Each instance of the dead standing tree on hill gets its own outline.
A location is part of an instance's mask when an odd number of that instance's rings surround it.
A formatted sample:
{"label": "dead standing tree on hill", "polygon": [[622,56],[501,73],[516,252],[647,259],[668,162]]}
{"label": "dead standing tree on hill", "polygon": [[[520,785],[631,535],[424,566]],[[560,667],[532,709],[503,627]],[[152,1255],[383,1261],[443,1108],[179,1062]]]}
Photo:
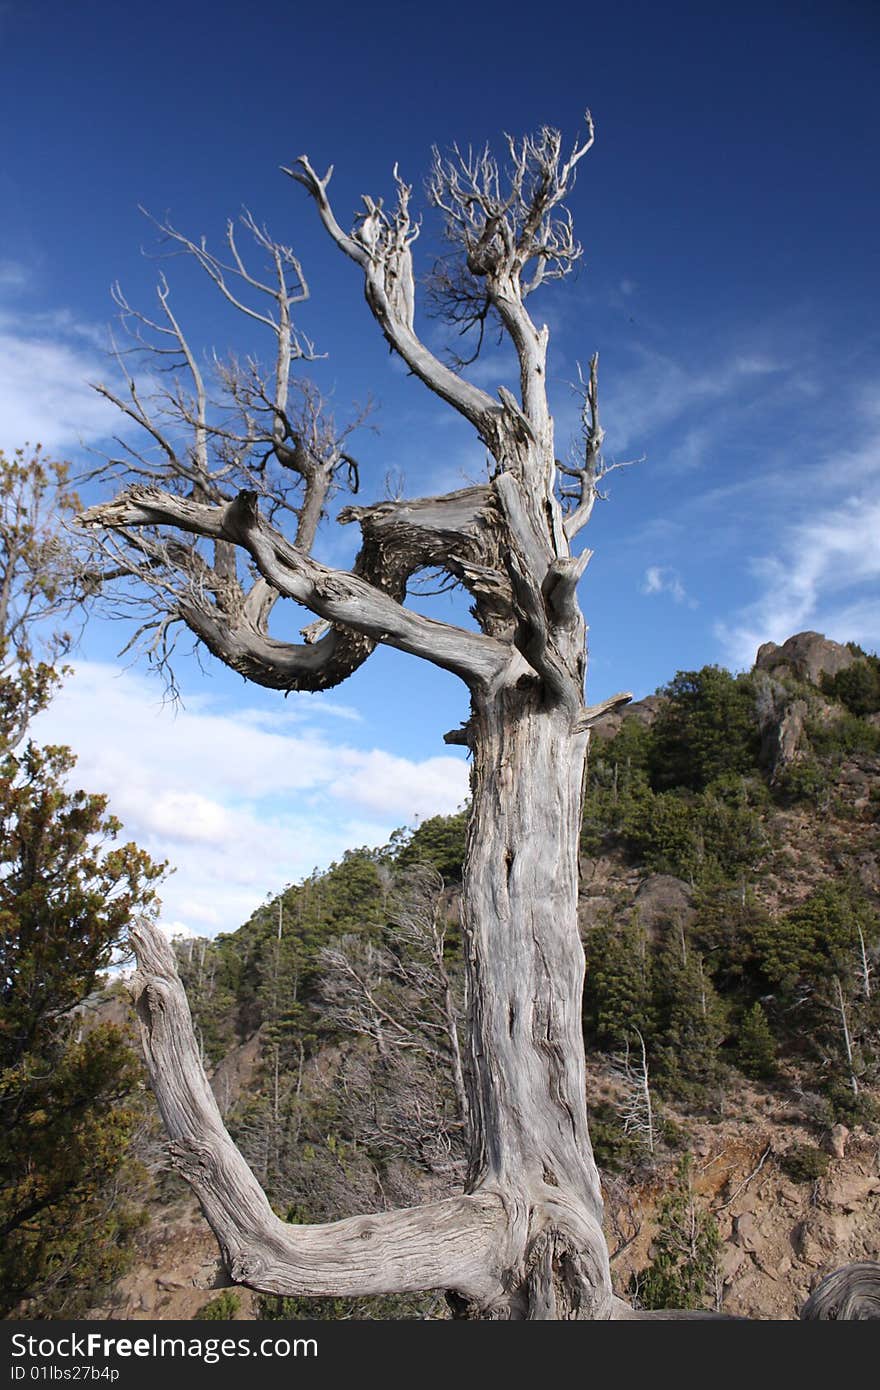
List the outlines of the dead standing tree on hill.
{"label": "dead standing tree on hill", "polygon": [[[435,357],[415,330],[410,189],[397,174],[394,209],[368,197],[351,233],[343,231],[327,197],[331,171],[320,178],[304,156],[287,172],[309,192],[329,237],[363,274],[367,305],[391,347],[425,386],[468,420],[493,460],[487,483],[443,496],[347,508],[338,519],[359,522],[363,543],[351,572],[331,569],[311,556],[317,521],[343,472],[354,485],[358,471],[309,392],[295,389],[290,367],[313,351],[292,325],[291,308],[309,293],[297,259],[248,219],[248,228],[270,260],[272,277],[261,280],[247,268],[230,225],[226,262],[166,226],[177,246],[194,257],[230,303],[275,333],[276,368],[265,375],[253,360],[222,368],[226,410],[212,410],[203,377],[160,281],[160,317],[152,323],[118,299],[139,336],[181,368],[158,406],[145,404],[133,379],[126,398],[98,388],[147,433],[159,461],[137,454],[107,465],[135,484],[85,514],[120,568],[144,582],[156,611],[146,627],[161,658],[174,625],[183,623],[223,662],[260,684],[290,692],[336,687],[383,642],[457,674],[470,691],[470,718],[446,740],[469,747],[472,802],[461,898],[466,969],[469,1171],[464,1195],[438,1203],[307,1227],[280,1222],[224,1128],[204,1076],[171,950],[147,923],[133,937],[140,967],[135,986],[148,1063],[178,1167],[200,1198],[233,1279],[275,1294],[342,1296],[443,1288],[461,1313],[486,1319],[636,1317],[612,1296],[599,1180],[588,1135],[581,1011],[584,960],[577,925],[578,847],[590,723],[628,695],[585,708],[585,626],[576,591],[591,553],[571,546],[591,516],[603,471],[595,357],[585,387],[585,452],[575,467],[557,463],[546,379],[548,329],[533,322],[525,301],[543,281],[566,275],[581,254],[564,201],[594,137],[588,116],[587,137],[565,158],[557,131],[509,142],[505,171],[488,152],[435,156],[429,188],[455,255],[436,280],[450,322],[482,326],[491,314],[512,342],[519,364],[519,395],[500,387],[495,399]],[[409,581],[424,570],[440,570],[469,592],[478,632],[433,620],[404,606]],[[268,621],[279,597],[292,599],[316,616],[300,645],[271,636]],[[291,539],[282,528],[287,515],[296,521]]]}

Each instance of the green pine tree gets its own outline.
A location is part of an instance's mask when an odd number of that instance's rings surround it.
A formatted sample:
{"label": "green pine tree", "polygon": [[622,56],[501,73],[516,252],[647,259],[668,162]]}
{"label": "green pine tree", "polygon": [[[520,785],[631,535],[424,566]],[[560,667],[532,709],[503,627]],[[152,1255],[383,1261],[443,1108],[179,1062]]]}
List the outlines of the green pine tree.
{"label": "green pine tree", "polygon": [[747,1077],[757,1080],[767,1080],[773,1077],[776,1071],[776,1043],[765,1012],[760,1002],[756,1001],[744,1014],[740,1024],[737,1043],[737,1064]]}
{"label": "green pine tree", "polygon": [[[53,659],[37,659],[41,625],[56,619],[76,595],[75,572],[53,519],[72,504],[64,470],[21,452],[10,461],[0,453],[0,996],[0,1315],[12,1316],[25,1298],[27,1316],[74,1316],[122,1269],[139,1214],[128,1193],[123,1168],[140,1111],[132,1092],[141,1072],[121,1029],[108,1025],[92,1027],[79,1006],[97,985],[133,914],[149,907],[160,868],[133,844],[117,845],[120,824],[108,813],[106,798],[69,788],[75,759],[66,747],[38,747],[29,738],[30,720],[46,705],[61,674]],[[43,649],[48,658],[65,648],[66,638],[49,628]]]}
{"label": "green pine tree", "polygon": [[584,1021],[588,1034],[604,1047],[620,1047],[638,1030],[647,1037],[651,1032],[652,966],[648,940],[636,913],[619,927],[610,922],[601,923],[587,935],[585,946],[587,964],[584,997]]}
{"label": "green pine tree", "polygon": [[636,1281],[634,1290],[643,1307],[650,1309],[697,1309],[715,1306],[720,1236],[717,1223],[711,1213],[701,1207],[693,1190],[691,1157],[687,1154],[679,1163],[674,1186],[661,1203],[658,1228],[652,1246],[652,1263]]}

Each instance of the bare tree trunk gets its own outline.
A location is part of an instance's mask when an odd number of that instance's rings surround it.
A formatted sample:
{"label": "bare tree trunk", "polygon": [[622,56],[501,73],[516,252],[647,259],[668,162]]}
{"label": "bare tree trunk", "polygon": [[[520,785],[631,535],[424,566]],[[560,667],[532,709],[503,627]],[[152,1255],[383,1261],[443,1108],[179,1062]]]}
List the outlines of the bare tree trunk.
{"label": "bare tree trunk", "polygon": [[514,688],[476,705],[471,724],[474,750],[473,801],[462,903],[469,1029],[470,1159],[468,1191],[498,1193],[507,1212],[509,1257],[505,1299],[494,1315],[518,1318],[607,1318],[612,1314],[607,1245],[601,1230],[602,1198],[587,1127],[584,1053],[580,1007],[585,962],[577,925],[577,850],[587,733],[572,735],[565,711],[543,708],[539,694]]}
{"label": "bare tree trunk", "polygon": [[857,930],[860,949],[859,956],[862,979],[862,986],[865,999],[871,999],[871,968],[867,957],[866,946],[863,932],[861,926],[857,924]]}
{"label": "bare tree trunk", "polygon": [[841,1024],[841,1028],[850,1076],[850,1084],[854,1094],[858,1095],[859,1089],[858,1080],[855,1073],[852,1043],[851,1039],[842,987],[839,977],[835,974],[834,979],[837,998],[837,1009]]}
{"label": "bare tree trunk", "polygon": [[450,1050],[450,1057],[453,1087],[455,1093],[458,1113],[462,1123],[467,1125],[468,1099],[460,1044],[458,1018],[451,981],[441,961],[443,992],[443,1003],[444,1019]]}
{"label": "bare tree trunk", "polygon": [[870,1320],[880,1319],[880,1263],[867,1261],[846,1266],[826,1276],[812,1293],[799,1313],[802,1320]]}
{"label": "bare tree trunk", "polygon": [[646,1045],[642,1033],[636,1028],[635,1033],[640,1046],[641,1060],[635,1071],[630,1062],[630,1047],[627,1039],[624,1057],[612,1060],[614,1069],[619,1075],[626,1089],[623,1103],[620,1107],[624,1134],[636,1133],[643,1141],[651,1155],[655,1149],[654,1123]]}

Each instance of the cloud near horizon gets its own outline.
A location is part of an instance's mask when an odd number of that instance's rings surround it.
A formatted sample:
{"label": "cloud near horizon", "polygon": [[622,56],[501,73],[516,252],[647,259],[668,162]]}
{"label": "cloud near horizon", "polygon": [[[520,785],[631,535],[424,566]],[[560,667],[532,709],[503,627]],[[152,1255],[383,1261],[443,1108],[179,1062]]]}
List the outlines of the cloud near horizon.
{"label": "cloud near horizon", "polygon": [[467,796],[468,771],[464,760],[448,754],[416,761],[338,740],[340,725],[334,718],[331,731],[319,726],[324,710],[311,702],[303,722],[266,725],[253,711],[229,711],[200,695],[191,709],[162,706],[153,679],[100,662],[81,662],[33,729],[37,740],[69,743],[76,755],[75,784],[109,795],[111,809],[124,824],[124,837],[134,839],[155,858],[169,860],[175,871],[160,889],[165,923],[206,934],[236,929],[272,893],[339,858],[347,848],[385,843],[394,828],[431,815],[454,812]]}

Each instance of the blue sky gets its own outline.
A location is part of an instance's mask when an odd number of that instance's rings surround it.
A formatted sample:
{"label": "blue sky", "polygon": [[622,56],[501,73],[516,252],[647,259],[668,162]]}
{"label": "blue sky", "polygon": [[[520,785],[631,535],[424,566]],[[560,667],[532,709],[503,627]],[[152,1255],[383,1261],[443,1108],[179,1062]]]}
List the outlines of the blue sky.
{"label": "blue sky", "polygon": [[[137,304],[148,305],[158,266],[140,253],[156,244],[137,204],[215,242],[243,204],[299,251],[313,288],[301,322],[327,356],[314,370],[341,415],[372,393],[377,430],[356,438],[366,500],[393,468],[415,495],[480,477],[484,459],[462,423],[394,366],[364,305],[356,270],[327,243],[304,193],[278,170],[305,150],[319,169],[334,162],[333,203],[344,222],[363,192],[387,195],[394,161],[419,190],[433,144],[481,143],[550,123],[575,140],[587,105],[596,119],[596,145],[583,163],[570,206],[586,253],[579,272],[532,303],[551,328],[551,379],[560,452],[576,422],[575,365],[599,349],[607,457],[645,461],[618,474],[585,539],[595,553],[580,594],[590,627],[590,699],[626,687],[643,696],[678,670],[713,662],[744,668],[760,642],[806,628],[880,647],[880,415],[875,81],[880,19],[870,3],[608,4],[578,7],[570,18],[508,5],[315,7],[152,4],[149,8],[0,2],[0,95],[0,445],[39,439],[74,461],[116,425],[85,382],[110,375],[102,356],[116,278]],[[77,675],[46,720],[46,732],[75,746],[84,784],[110,791],[130,833],[179,864],[165,896],[169,919],[200,930],[234,926],[261,897],[356,843],[379,842],[391,827],[459,804],[467,768],[440,736],[464,716],[464,691],[455,680],[392,652],[376,656],[350,684],[322,700],[280,701],[212,667],[183,666],[184,709],[172,712],[143,666],[122,670],[115,656],[128,634],[96,621],[84,633]],[[169,263],[175,306],[201,351],[251,348],[251,340],[185,264]],[[491,343],[474,371],[490,390],[510,376],[510,360]],[[351,556],[348,531],[324,536],[323,556],[342,564]],[[429,213],[420,245],[428,270],[433,237]],[[441,327],[422,316],[422,333],[438,345]]]}

